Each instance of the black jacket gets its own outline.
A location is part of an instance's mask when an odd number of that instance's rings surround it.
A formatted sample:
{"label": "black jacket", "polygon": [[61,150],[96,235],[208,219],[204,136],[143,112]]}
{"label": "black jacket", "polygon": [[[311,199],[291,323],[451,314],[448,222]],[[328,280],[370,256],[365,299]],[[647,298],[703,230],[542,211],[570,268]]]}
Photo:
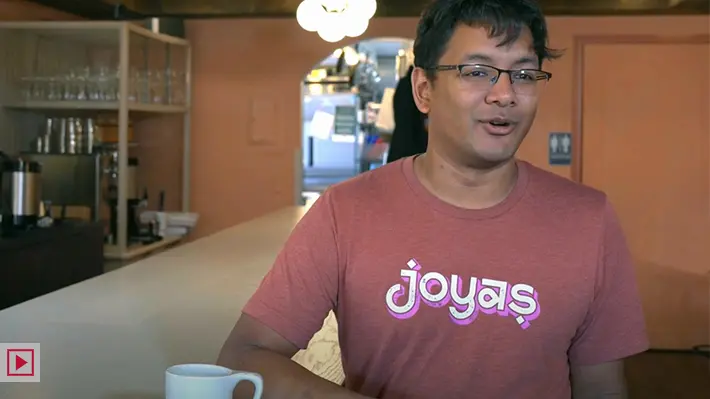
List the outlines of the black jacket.
{"label": "black jacket", "polygon": [[410,67],[407,75],[401,78],[397,85],[393,99],[393,113],[395,126],[392,135],[389,148],[387,162],[389,163],[408,156],[424,153],[427,148],[427,139],[428,135],[425,126],[425,115],[419,111],[413,99],[413,94],[411,82],[411,78],[413,67]]}

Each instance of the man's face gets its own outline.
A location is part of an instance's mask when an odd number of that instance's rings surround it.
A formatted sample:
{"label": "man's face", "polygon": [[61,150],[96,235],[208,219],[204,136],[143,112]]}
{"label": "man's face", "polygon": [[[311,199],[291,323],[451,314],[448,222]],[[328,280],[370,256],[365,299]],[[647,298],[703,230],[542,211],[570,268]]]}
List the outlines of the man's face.
{"label": "man's face", "polygon": [[[429,148],[451,160],[473,167],[494,167],[507,161],[513,157],[531,127],[537,110],[539,90],[521,90],[522,84],[512,83],[508,74],[502,73],[495,84],[485,82],[491,82],[491,76],[483,69],[467,68],[468,75],[462,77],[457,70],[437,71],[435,82],[429,81],[421,69],[415,69],[412,79],[415,100],[420,110],[428,115],[430,136]],[[482,64],[506,70],[539,69],[539,63],[533,49],[532,35],[528,29],[524,30],[518,40],[506,46],[498,47],[501,38],[489,38],[487,29],[462,25],[456,28],[447,48],[437,65]],[[545,82],[539,82],[536,87],[540,87]]]}

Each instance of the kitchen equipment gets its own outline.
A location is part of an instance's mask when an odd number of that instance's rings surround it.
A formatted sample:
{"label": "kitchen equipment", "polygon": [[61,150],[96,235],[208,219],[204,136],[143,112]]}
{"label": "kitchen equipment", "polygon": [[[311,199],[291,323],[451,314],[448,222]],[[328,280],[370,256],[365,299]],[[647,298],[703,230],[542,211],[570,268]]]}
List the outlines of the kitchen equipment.
{"label": "kitchen equipment", "polygon": [[[118,181],[119,177],[118,166],[118,150],[106,152],[107,162],[107,167],[105,170],[105,187],[104,196],[110,208],[110,231],[108,240],[111,244],[117,242],[118,226]],[[134,157],[129,157],[126,175],[127,183],[126,202],[127,200],[127,242],[131,242],[135,238],[140,237],[140,227],[137,214],[136,209],[141,203],[137,187],[137,178],[139,163],[138,159]]]}
{"label": "kitchen equipment", "polygon": [[[100,158],[99,154],[48,154],[42,153],[38,154],[29,152],[20,154],[25,159],[36,161],[43,166],[41,187],[42,201],[49,201],[56,206],[65,205],[71,209],[76,207],[88,208],[89,218],[94,221],[99,221],[101,215],[100,180],[102,176],[101,171]],[[69,217],[76,217],[75,213]]]}
{"label": "kitchen equipment", "polygon": [[195,213],[181,212],[145,211],[140,214],[140,220],[142,224],[146,224],[153,225],[155,230],[154,234],[163,237],[183,237],[190,233],[195,227],[199,219],[199,214]]}
{"label": "kitchen equipment", "polygon": [[35,226],[40,215],[40,206],[41,196],[40,177],[42,168],[40,163],[19,157],[12,157],[2,154],[0,158],[0,209],[1,225],[3,230],[22,229]]}
{"label": "kitchen equipment", "polygon": [[263,392],[263,379],[261,375],[256,373],[243,371],[235,371],[221,366],[205,364],[184,364],[172,366],[165,371],[165,387],[166,399],[195,399],[199,398],[222,399],[232,399],[233,391],[238,383],[244,381],[251,382],[255,387],[253,399],[260,399]]}
{"label": "kitchen equipment", "polygon": [[[104,145],[105,150],[101,156],[101,165],[104,176],[104,193],[103,197],[108,201],[114,200],[118,198],[119,163],[119,155],[117,146]],[[137,187],[137,177],[139,162],[137,158],[133,157],[129,157],[127,161],[127,184],[126,199],[140,199]]]}
{"label": "kitchen equipment", "polygon": [[92,119],[68,118],[64,122],[66,125],[66,132],[64,152],[70,154],[83,154],[92,153],[93,149],[93,136],[94,132],[93,121]]}
{"label": "kitchen equipment", "polygon": [[80,118],[76,117],[60,118],[51,117],[46,119],[42,132],[35,140],[35,146],[34,150],[36,153],[53,154],[93,154],[96,143],[97,126],[94,118]]}

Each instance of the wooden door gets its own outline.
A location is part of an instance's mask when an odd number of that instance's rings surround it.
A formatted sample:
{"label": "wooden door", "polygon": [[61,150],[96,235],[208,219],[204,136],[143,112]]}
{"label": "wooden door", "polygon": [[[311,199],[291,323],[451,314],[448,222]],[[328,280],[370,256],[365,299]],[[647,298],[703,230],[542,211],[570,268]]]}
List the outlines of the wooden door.
{"label": "wooden door", "polygon": [[581,182],[605,191],[618,212],[636,262],[637,274],[652,346],[662,348],[684,348],[708,342],[710,286],[710,49],[707,40],[681,43],[585,43],[583,49],[581,137],[582,141]]}

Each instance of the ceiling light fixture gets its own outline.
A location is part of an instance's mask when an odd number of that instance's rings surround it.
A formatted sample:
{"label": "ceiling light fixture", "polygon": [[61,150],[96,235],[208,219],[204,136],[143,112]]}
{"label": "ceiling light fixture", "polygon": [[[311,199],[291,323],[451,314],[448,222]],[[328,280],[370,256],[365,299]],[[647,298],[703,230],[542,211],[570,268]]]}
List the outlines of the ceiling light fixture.
{"label": "ceiling light fixture", "polygon": [[297,21],[304,30],[311,32],[317,32],[322,39],[328,42],[337,42],[347,37],[355,38],[363,34],[369,26],[369,21],[375,14],[377,7],[376,0],[303,0],[298,6],[296,14]]}

